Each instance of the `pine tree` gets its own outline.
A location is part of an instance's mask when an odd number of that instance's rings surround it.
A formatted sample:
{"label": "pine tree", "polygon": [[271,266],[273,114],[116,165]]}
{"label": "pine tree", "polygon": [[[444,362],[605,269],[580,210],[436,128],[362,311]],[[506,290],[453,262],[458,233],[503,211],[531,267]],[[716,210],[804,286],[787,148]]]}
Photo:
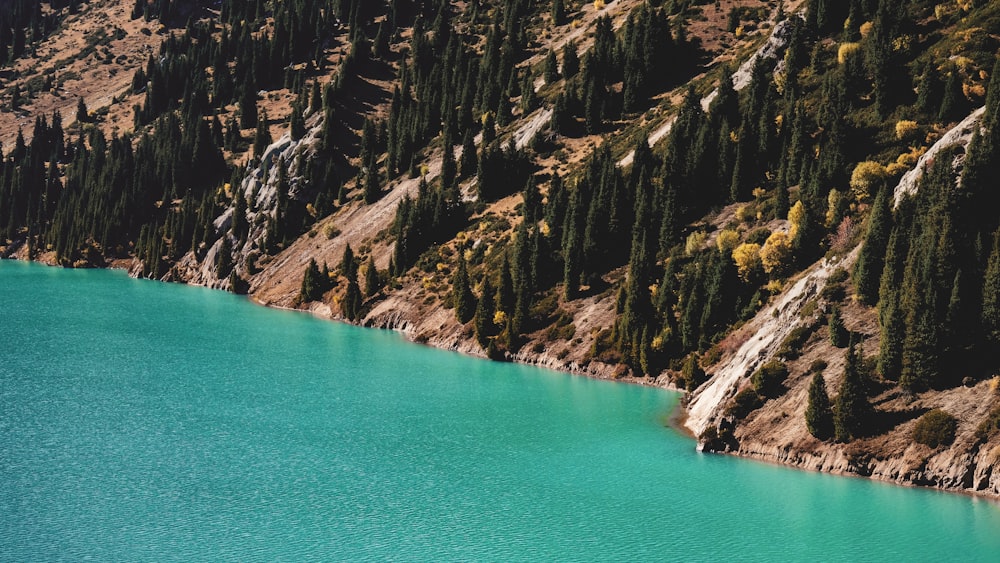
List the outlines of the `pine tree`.
{"label": "pine tree", "polygon": [[544,79],[547,84],[553,84],[559,79],[557,58],[554,50],[550,49],[546,57],[544,65]]}
{"label": "pine tree", "polygon": [[462,152],[459,170],[462,178],[466,178],[474,176],[477,172],[478,166],[477,150],[474,141],[473,133],[471,129],[468,129],[463,138]]}
{"label": "pine tree", "polygon": [[834,304],[828,317],[828,326],[830,342],[834,347],[842,348],[848,345],[849,333],[845,327],[839,306]]}
{"label": "pine tree", "polygon": [[814,260],[817,253],[821,236],[820,228],[811,206],[807,201],[800,200],[789,212],[790,220],[798,207],[798,221],[793,221],[793,247],[795,256],[801,265],[807,265]]}
{"label": "pine tree", "polygon": [[465,260],[461,253],[459,253],[458,265],[455,273],[452,279],[452,302],[458,321],[464,324],[470,321],[474,317],[476,306],[476,302],[475,297],[472,293]]}
{"label": "pine tree", "polygon": [[542,200],[534,177],[531,177],[526,183],[522,192],[523,202],[522,214],[524,218],[524,224],[529,225],[533,225],[541,219],[543,211],[542,206]]}
{"label": "pine tree", "polygon": [[323,108],[323,126],[320,130],[319,135],[321,148],[326,151],[332,151],[335,144],[334,142],[333,129],[336,124],[336,115],[332,107]]}
{"label": "pine tree", "polygon": [[553,0],[551,11],[552,23],[557,26],[565,24],[566,18],[564,0]]}
{"label": "pine tree", "polygon": [[380,183],[379,172],[376,165],[373,161],[365,174],[364,189],[364,200],[366,204],[373,204],[380,198],[382,192]]}
{"label": "pine tree", "polygon": [[516,302],[516,297],[510,263],[507,252],[503,257],[500,269],[500,277],[499,284],[496,289],[496,293],[494,302],[497,312],[501,312],[508,316],[513,315]]}
{"label": "pine tree", "polygon": [[957,268],[952,284],[947,310],[945,315],[942,338],[943,346],[943,365],[950,365],[955,366],[963,364],[969,357],[973,350],[975,341],[980,337],[978,323],[981,315],[971,311],[970,301],[971,293],[969,286],[965,281],[962,270]]}
{"label": "pine tree", "polygon": [[538,98],[535,91],[533,75],[530,70],[526,70],[524,74],[520,89],[521,95],[520,107],[522,111],[522,115],[527,115],[533,111],[538,105]]}
{"label": "pine tree", "polygon": [[349,278],[356,275],[356,262],[353,250],[349,244],[345,246],[345,247],[339,267],[340,272],[344,277]]}
{"label": "pine tree", "polygon": [[982,298],[982,310],[981,319],[986,338],[990,345],[995,346],[1000,345],[1000,229],[994,232],[992,249],[988,260],[983,283]]}
{"label": "pine tree", "polygon": [[961,79],[957,68],[953,68],[949,74],[945,82],[944,91],[940,107],[937,116],[939,121],[947,123],[957,119],[961,116],[965,109],[964,96]]}
{"label": "pine tree", "polygon": [[485,349],[491,341],[491,337],[495,336],[494,324],[495,312],[496,307],[493,296],[493,290],[488,277],[483,280],[481,291],[481,295],[476,306],[474,317],[474,326],[476,338],[480,345]]}
{"label": "pine tree", "polygon": [[775,189],[775,217],[785,217],[788,213],[790,204],[789,199],[788,189],[786,184],[782,182]]}
{"label": "pine tree", "polygon": [[343,300],[342,310],[345,317],[352,321],[356,321],[360,318],[363,304],[363,297],[357,280],[356,271],[354,275],[348,278],[348,283]]}
{"label": "pine tree", "polygon": [[528,320],[530,301],[530,297],[525,289],[520,289],[517,294],[513,315],[508,318],[508,324],[506,333],[507,337],[506,345],[508,349],[513,349],[517,348],[520,342],[520,336],[524,333]]}
{"label": "pine tree", "polygon": [[[892,65],[893,53],[890,34],[888,27],[887,17],[880,14],[875,18],[870,35],[866,40],[866,62],[873,84],[875,106],[880,118],[885,119],[888,115],[895,100],[894,92],[895,86],[893,78],[896,70]],[[852,23],[858,20],[852,18]]]}
{"label": "pine tree", "polygon": [[87,123],[90,119],[89,112],[83,97],[79,97],[76,112],[76,118],[77,122],[82,123]]}
{"label": "pine tree", "polygon": [[699,364],[700,356],[695,352],[688,355],[682,368],[681,373],[684,383],[685,389],[690,392],[694,390],[706,380],[706,374]]}
{"label": "pine tree", "polygon": [[310,112],[314,112],[322,108],[323,102],[319,80],[313,80],[310,91],[309,108]]}
{"label": "pine tree", "polygon": [[21,91],[20,84],[16,84],[13,86],[11,103],[10,105],[12,110],[17,110],[21,106],[22,100],[22,95]]}
{"label": "pine tree", "polygon": [[446,137],[443,149],[443,153],[440,177],[440,183],[442,190],[449,191],[455,182],[457,175],[457,164],[454,157],[454,149],[450,142]]}
{"label": "pine tree", "polygon": [[369,256],[365,269],[365,280],[364,295],[369,298],[371,297],[379,291],[381,287],[381,281],[379,272],[372,256]]}
{"label": "pine tree", "polygon": [[390,35],[391,33],[388,28],[387,22],[382,22],[379,27],[372,45],[372,58],[383,60],[390,53]]}
{"label": "pine tree", "polygon": [[306,133],[305,122],[301,112],[298,107],[293,105],[290,120],[290,133],[292,141],[297,141],[303,137]]}
{"label": "pine tree", "polygon": [[319,300],[326,289],[324,280],[315,259],[311,259],[305,271],[300,290],[300,297],[303,302],[315,301]]}
{"label": "pine tree", "polygon": [[585,126],[588,134],[596,134],[602,124],[602,103],[597,90],[598,87],[595,82],[591,82],[592,87],[588,88],[584,106]]}
{"label": "pine tree", "polygon": [[350,244],[346,245],[339,267],[341,275],[346,278],[348,282],[341,306],[343,314],[348,320],[355,321],[360,318],[363,302],[363,298],[358,281],[358,264]]}
{"label": "pine tree", "polygon": [[258,123],[258,113],[256,103],[256,94],[252,91],[248,85],[244,87],[239,101],[240,129],[247,129],[257,127]]}
{"label": "pine tree", "polygon": [[562,74],[565,79],[569,80],[576,76],[580,69],[580,63],[577,52],[577,47],[575,41],[571,41],[567,42],[563,51],[563,59]]}
{"label": "pine tree", "polygon": [[257,125],[254,138],[253,151],[254,157],[258,159],[262,157],[266,149],[273,141],[268,127],[266,110],[261,112],[261,116],[257,121]]}
{"label": "pine tree", "polygon": [[887,295],[883,295],[884,309],[880,314],[880,340],[879,355],[877,363],[877,371],[882,378],[893,381],[899,378],[902,364],[902,351],[905,334],[905,327],[902,313],[897,303],[898,295],[894,292]]}
{"label": "pine tree", "polygon": [[920,78],[917,101],[917,106],[923,113],[927,114],[936,115],[940,108],[943,96],[944,86],[940,76],[936,68],[936,64],[932,61],[927,63],[926,69]]}
{"label": "pine tree", "polygon": [[584,194],[590,190],[586,182],[581,182],[570,192],[569,203],[564,220],[562,243],[564,271],[563,277],[565,298],[569,300],[575,298],[579,290],[583,268],[583,256],[584,234],[589,196]]}
{"label": "pine tree", "polygon": [[234,266],[232,258],[232,247],[231,242],[228,236],[223,236],[221,245],[216,255],[216,259],[215,263],[217,276],[220,280],[228,277]]}
{"label": "pine tree", "polygon": [[892,226],[892,214],[890,204],[890,189],[883,186],[875,199],[864,242],[858,257],[854,271],[855,292],[862,303],[873,306],[878,300],[880,278],[883,269]]}
{"label": "pine tree", "polygon": [[821,440],[829,439],[833,434],[834,418],[824,379],[821,370],[812,377],[808,393],[808,404],[805,413],[805,417],[807,428],[811,435]]}
{"label": "pine tree", "polygon": [[928,303],[910,311],[906,318],[906,332],[903,340],[901,364],[900,385],[909,392],[917,392],[925,390],[934,382],[939,373],[939,336],[940,332],[934,320],[934,307]]}
{"label": "pine tree", "polygon": [[860,360],[853,341],[848,349],[846,356],[846,362],[842,384],[835,402],[834,425],[835,436],[838,442],[847,442],[862,436],[868,419],[871,408],[865,393],[865,388],[860,366]]}
{"label": "pine tree", "polygon": [[232,152],[237,152],[238,149],[243,140],[241,133],[234,116],[231,113],[228,119],[227,118],[224,139],[224,148]]}

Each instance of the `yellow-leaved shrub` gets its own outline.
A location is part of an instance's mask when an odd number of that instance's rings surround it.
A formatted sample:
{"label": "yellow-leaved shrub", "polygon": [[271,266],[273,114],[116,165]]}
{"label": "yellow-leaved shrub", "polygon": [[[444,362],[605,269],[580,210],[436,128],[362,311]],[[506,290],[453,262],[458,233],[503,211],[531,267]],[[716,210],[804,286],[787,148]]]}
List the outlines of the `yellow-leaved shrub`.
{"label": "yellow-leaved shrub", "polygon": [[883,182],[885,181],[888,175],[886,168],[878,162],[870,161],[864,161],[857,164],[852,173],[851,178],[849,183],[856,200],[860,202],[868,200],[873,195],[873,191]]}
{"label": "yellow-leaved shrub", "polygon": [[760,255],[761,245],[754,243],[742,243],[733,250],[732,257],[737,267],[738,273],[741,278],[748,281],[761,265],[761,257]]}
{"label": "yellow-leaved shrub", "polygon": [[792,255],[792,242],[788,234],[782,231],[775,231],[768,238],[763,246],[760,250],[760,258],[764,271],[770,275],[777,277],[782,275],[786,270]]}

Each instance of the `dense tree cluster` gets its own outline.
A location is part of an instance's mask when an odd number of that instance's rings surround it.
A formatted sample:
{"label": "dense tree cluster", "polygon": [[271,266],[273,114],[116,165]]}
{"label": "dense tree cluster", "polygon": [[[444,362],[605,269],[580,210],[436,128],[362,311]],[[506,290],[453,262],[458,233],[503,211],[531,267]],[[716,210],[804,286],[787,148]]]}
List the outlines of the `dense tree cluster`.
{"label": "dense tree cluster", "polygon": [[[135,135],[108,139],[95,128],[70,141],[65,139],[60,116],[37,120],[30,146],[21,138],[4,160],[0,195],[0,226],[7,238],[55,250],[58,259],[68,263],[133,253],[143,262],[144,275],[159,277],[188,250],[203,250],[219,236],[211,225],[228,196],[235,211],[232,231],[227,237],[228,246],[217,261],[223,278],[232,270],[228,253],[247,236],[246,203],[238,187],[242,178],[223,161],[222,149],[238,152],[246,147],[241,129],[254,128],[253,151],[258,158],[271,140],[266,113],[257,109],[257,90],[285,85],[298,94],[290,121],[295,133],[304,134],[303,115],[307,109],[324,112],[323,140],[330,139],[337,120],[333,115],[347,75],[356,63],[362,28],[377,14],[368,3],[339,0],[324,2],[222,2],[219,19],[189,20],[185,34],[169,34],[159,51],[133,78],[132,90],[145,96],[135,108]],[[331,212],[340,183],[333,143],[324,143],[325,152],[300,165],[298,181],[306,188],[292,191],[285,162],[278,163],[278,206],[268,221],[264,251],[274,251],[306,230],[308,221]],[[303,73],[291,70],[293,63],[305,62],[307,68],[323,68],[325,47],[336,22],[346,22],[350,35],[357,37],[324,93],[314,80],[310,99]],[[193,12],[200,3],[162,0],[141,5],[133,15],[166,19]],[[81,124],[93,121],[81,98],[77,118]],[[235,103],[239,110],[223,124],[217,114]],[[233,172],[232,188],[225,193],[216,190]],[[1,17],[30,17],[20,8]]]}
{"label": "dense tree cluster", "polygon": [[[884,378],[898,380],[903,387],[915,391],[954,384],[966,377],[979,377],[997,344],[1000,325],[997,303],[1000,285],[1000,222],[991,210],[996,177],[1000,170],[1000,64],[993,69],[984,119],[967,150],[961,170],[953,169],[954,153],[941,154],[924,177],[916,195],[903,201],[892,215],[884,212],[874,215],[864,249],[866,253],[885,255],[878,293],[882,345],[879,358],[879,370]],[[863,276],[858,276],[859,287],[870,282]]]}
{"label": "dense tree cluster", "polygon": [[[651,95],[679,82],[690,75],[697,57],[697,49],[680,37],[676,37],[665,10],[644,5],[630,15],[621,33],[616,38],[610,18],[602,17],[597,20],[594,35],[594,44],[585,54],[581,64],[577,59],[577,45],[573,42],[568,42],[563,51],[562,75],[568,82],[556,102],[553,123],[560,132],[573,135],[578,129],[576,118],[583,118],[586,133],[600,132],[603,121],[642,109]],[[546,80],[551,83],[557,76],[555,67],[547,66]],[[613,86],[621,82],[621,89]],[[550,52],[550,56],[554,62],[554,53]]]}
{"label": "dense tree cluster", "polygon": [[123,256],[131,250],[147,264],[148,272],[162,274],[159,259],[168,255],[175,259],[202,243],[209,234],[203,225],[214,218],[215,188],[226,173],[226,166],[205,120],[184,127],[173,113],[158,119],[154,133],[141,135],[137,140],[126,137],[107,139],[97,128],[71,142],[65,138],[58,112],[49,122],[43,117],[36,119],[31,145],[25,145],[22,137],[4,161],[4,172],[0,178],[0,228],[8,240],[24,239],[55,251],[58,259],[72,263],[93,249],[106,256]]}
{"label": "dense tree cluster", "polygon": [[454,191],[445,189],[437,185],[432,186],[422,177],[416,198],[404,197],[397,209],[392,231],[396,238],[396,242],[390,270],[393,275],[400,275],[412,267],[423,252],[432,246],[447,243],[465,222],[467,213]]}
{"label": "dense tree cluster", "polygon": [[[502,0],[495,9],[499,12],[489,27],[481,52],[474,48],[477,38],[455,30],[459,18],[450,2],[442,1],[425,2],[413,25],[410,44],[399,70],[398,84],[393,93],[388,126],[388,156],[386,165],[389,177],[405,171],[415,175],[423,147],[439,133],[443,133],[443,146],[452,147],[470,138],[482,127],[485,146],[491,141],[495,126],[506,126],[513,118],[514,98],[533,95],[530,74],[514,66],[526,57],[526,28],[531,6],[527,0]],[[475,23],[478,17],[478,2],[460,16],[464,21]],[[463,176],[472,173],[463,167]]]}
{"label": "dense tree cluster", "polygon": [[[241,129],[257,127],[256,92],[283,84],[298,91],[303,90],[302,75],[290,69],[296,63],[306,63],[313,68],[324,68],[323,46],[329,39],[340,4],[350,4],[331,0],[323,2],[242,2],[228,0],[222,3],[220,21],[206,20],[189,23],[185,34],[169,35],[161,46],[158,58],[151,56],[145,68],[138,70],[132,85],[137,92],[145,92],[144,102],[136,111],[136,122],[142,124],[149,123],[165,111],[179,108],[186,114],[208,115],[232,103],[239,104]],[[148,9],[171,5],[168,0],[146,5]]]}

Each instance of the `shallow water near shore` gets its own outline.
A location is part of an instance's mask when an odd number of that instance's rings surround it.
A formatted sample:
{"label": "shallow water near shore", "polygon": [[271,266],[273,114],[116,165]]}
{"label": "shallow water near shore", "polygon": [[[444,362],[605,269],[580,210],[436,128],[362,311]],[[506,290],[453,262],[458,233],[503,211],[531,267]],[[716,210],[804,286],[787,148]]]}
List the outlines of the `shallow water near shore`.
{"label": "shallow water near shore", "polygon": [[1000,552],[1000,505],[975,498],[806,472],[696,452],[692,441],[664,425],[679,396],[664,390],[597,381],[524,366],[493,363],[411,344],[397,334],[327,322],[302,314],[267,309],[215,290],[134,280],[117,271],[75,271],[0,260],[0,561],[444,560],[995,560]]}

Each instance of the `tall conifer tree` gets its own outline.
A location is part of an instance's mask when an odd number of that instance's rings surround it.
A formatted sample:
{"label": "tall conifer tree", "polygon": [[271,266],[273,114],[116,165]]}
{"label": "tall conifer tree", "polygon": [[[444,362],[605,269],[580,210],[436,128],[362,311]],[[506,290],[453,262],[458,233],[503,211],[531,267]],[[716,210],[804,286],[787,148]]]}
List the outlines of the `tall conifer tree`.
{"label": "tall conifer tree", "polygon": [[866,425],[871,408],[866,395],[864,382],[860,364],[860,359],[853,340],[846,353],[846,360],[842,384],[835,402],[834,427],[836,439],[842,442],[847,442],[862,436]]}
{"label": "tall conifer tree", "polygon": [[809,387],[807,408],[805,412],[805,418],[808,431],[816,438],[824,440],[833,436],[833,413],[822,372],[820,371],[814,374]]}

